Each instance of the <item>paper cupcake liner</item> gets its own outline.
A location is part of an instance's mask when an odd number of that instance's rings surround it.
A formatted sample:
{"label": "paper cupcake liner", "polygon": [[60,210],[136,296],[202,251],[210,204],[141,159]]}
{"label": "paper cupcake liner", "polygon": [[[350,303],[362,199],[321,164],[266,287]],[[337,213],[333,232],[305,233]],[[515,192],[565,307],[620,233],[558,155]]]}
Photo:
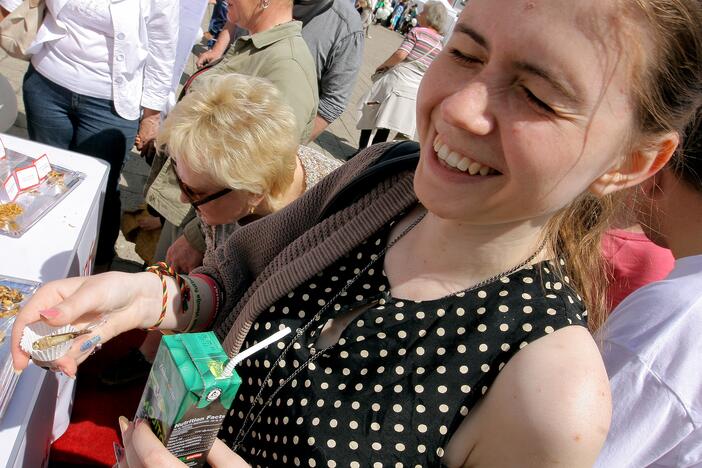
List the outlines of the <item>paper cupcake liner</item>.
{"label": "paper cupcake liner", "polygon": [[71,325],[67,325],[60,327],[54,327],[40,321],[41,322],[35,322],[25,327],[21,340],[20,345],[25,352],[29,353],[33,360],[48,362],[54,361],[64,356],[71,347],[73,340],[69,340],[60,344],[44,350],[37,350],[33,349],[32,344],[39,339],[47,336],[77,331],[77,329]]}

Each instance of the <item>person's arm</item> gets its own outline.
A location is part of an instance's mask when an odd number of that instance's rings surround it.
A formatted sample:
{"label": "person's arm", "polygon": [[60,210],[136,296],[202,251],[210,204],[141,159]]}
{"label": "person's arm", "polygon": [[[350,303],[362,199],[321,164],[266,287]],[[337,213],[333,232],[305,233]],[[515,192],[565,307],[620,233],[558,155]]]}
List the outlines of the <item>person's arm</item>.
{"label": "person's arm", "polygon": [[223,56],[231,42],[231,38],[235,36],[236,24],[227,20],[225,25],[218,35],[215,43],[213,47],[199,55],[196,64],[197,68],[201,68],[216,60],[217,60]]}
{"label": "person's arm", "polygon": [[416,34],[413,30],[409,32],[400,46],[387,60],[377,67],[376,71],[384,71],[405,60],[416,44],[417,40]]}
{"label": "person's arm", "polygon": [[128,330],[151,328],[170,330],[180,330],[201,329],[210,323],[215,313],[217,287],[215,283],[206,277],[185,278],[186,283],[190,285],[190,294],[187,310],[183,309],[180,289],[173,278],[165,277],[165,295],[162,281],[155,273],[149,272],[130,274],[118,272],[111,272],[88,277],[78,277],[50,282],[39,288],[18,314],[13,326],[11,350],[14,368],[19,372],[28,365],[29,355],[20,348],[20,342],[25,326],[41,320],[53,326],[62,326],[71,324],[80,329],[91,323],[97,323],[90,333],[76,338],[66,355],[50,364],[70,376],[75,376],[77,366],[87,358],[97,343],[103,343]]}
{"label": "person's arm", "polygon": [[383,71],[389,69],[405,60],[409,53],[402,49],[398,49],[387,59],[380,65],[376,69],[376,71]]}
{"label": "person's arm", "polygon": [[148,143],[156,138],[160,124],[160,111],[155,109],[143,108],[138,131],[135,141],[136,150],[142,151]]}
{"label": "person's arm", "polygon": [[[628,349],[612,342],[604,341],[601,346],[610,379],[613,405],[612,422],[605,444],[594,466],[605,468],[616,466],[646,466],[655,465],[657,461],[682,443],[695,429],[693,422],[679,399],[636,355],[632,355]],[[685,463],[686,467],[695,463]],[[697,463],[702,462],[698,457]]]}
{"label": "person's arm", "polygon": [[452,437],[446,449],[445,463],[450,466],[587,467],[592,467],[606,437],[610,419],[610,398],[606,373],[596,346],[586,327],[570,326],[558,330],[533,342],[515,354],[503,369],[481,402],[466,418]]}
{"label": "person's arm", "polygon": [[144,70],[144,82],[141,102],[142,108],[157,111],[162,111],[167,103],[168,96],[172,89],[172,85],[179,30],[179,3],[168,0],[152,0],[151,13],[147,24],[148,52]]}
{"label": "person's arm", "polygon": [[206,244],[202,224],[199,217],[195,217],[186,224],[183,233],[185,237],[192,247],[203,255],[206,249]]}
{"label": "person's arm", "polygon": [[152,0],[151,11],[146,28],[148,44],[148,55],[144,68],[144,77],[141,101],[143,111],[136,142],[137,149],[141,150],[147,142],[155,137],[160,124],[160,112],[164,110],[172,87],[178,38],[179,10],[179,3],[168,0]]}
{"label": "person's arm", "polygon": [[329,122],[318,113],[315,117],[314,122],[313,128],[308,141],[313,141],[332,123]]}
{"label": "person's arm", "polygon": [[183,273],[189,273],[194,269],[202,265],[204,254],[192,245],[184,235],[180,235],[168,249],[166,255],[166,262],[173,267],[175,271]]}
{"label": "person's arm", "polygon": [[364,38],[361,30],[340,40],[330,55],[327,65],[323,71],[319,84],[319,101],[318,110],[310,140],[315,140],[327,126],[342,114],[353,91],[362,62]]}
{"label": "person's arm", "polygon": [[195,217],[186,224],[183,234],[169,247],[166,256],[167,263],[173,267],[176,271],[181,272],[188,273],[197,267],[201,266],[206,248],[206,244],[199,218]]}

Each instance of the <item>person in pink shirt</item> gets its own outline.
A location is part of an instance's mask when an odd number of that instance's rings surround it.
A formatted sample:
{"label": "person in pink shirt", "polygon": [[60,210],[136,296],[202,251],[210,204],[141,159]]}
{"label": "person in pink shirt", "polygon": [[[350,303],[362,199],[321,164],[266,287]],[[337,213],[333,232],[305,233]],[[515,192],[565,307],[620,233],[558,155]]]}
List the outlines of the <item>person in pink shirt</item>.
{"label": "person in pink shirt", "polygon": [[607,302],[611,312],[623,299],[636,290],[652,282],[660,280],[667,276],[674,267],[674,258],[669,249],[657,245],[647,238],[638,223],[632,223],[631,226],[611,229],[604,234],[602,245],[603,253],[610,277],[610,281],[607,291]]}

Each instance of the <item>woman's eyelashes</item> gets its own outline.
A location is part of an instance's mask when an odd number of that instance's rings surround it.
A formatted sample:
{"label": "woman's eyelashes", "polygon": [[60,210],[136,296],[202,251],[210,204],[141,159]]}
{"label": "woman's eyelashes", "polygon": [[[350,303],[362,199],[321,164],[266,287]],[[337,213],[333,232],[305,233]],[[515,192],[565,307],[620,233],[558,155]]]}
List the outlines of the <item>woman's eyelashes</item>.
{"label": "woman's eyelashes", "polygon": [[467,64],[482,64],[484,60],[482,60],[477,57],[467,54],[465,54],[457,49],[451,47],[450,54],[454,59],[460,63]]}
{"label": "woman's eyelashes", "polygon": [[548,105],[531,92],[527,87],[523,85],[519,85],[520,90],[521,90],[525,97],[531,104],[535,106],[541,111],[546,112],[551,114],[555,114],[555,111]]}
{"label": "woman's eyelashes", "polygon": [[[535,107],[537,111],[552,114],[556,114],[553,108],[540,99],[528,88],[522,84],[518,84],[519,91],[531,106]],[[454,60],[463,65],[484,65],[485,61],[475,56],[462,52],[455,48],[450,48],[449,53]]]}

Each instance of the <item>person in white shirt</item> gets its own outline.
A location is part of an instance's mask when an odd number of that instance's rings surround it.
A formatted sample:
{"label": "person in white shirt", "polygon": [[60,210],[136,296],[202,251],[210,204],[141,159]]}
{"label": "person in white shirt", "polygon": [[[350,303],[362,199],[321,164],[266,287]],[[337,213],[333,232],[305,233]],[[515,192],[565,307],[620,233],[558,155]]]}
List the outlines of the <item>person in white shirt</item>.
{"label": "person in white shirt", "polygon": [[96,255],[96,265],[107,265],[112,258],[120,220],[120,203],[117,188],[120,171],[126,154],[137,140],[137,149],[155,136],[160,120],[160,112],[166,107],[175,65],[179,18],[179,2],[168,0],[46,0],[46,13],[36,38],[29,50],[33,55],[23,83],[23,95],[27,117],[28,134],[32,140],[101,158],[111,164],[103,210],[101,232]]}
{"label": "person in white shirt", "polygon": [[0,20],[1,20],[10,13],[23,2],[20,0],[0,0]]}
{"label": "person in white shirt", "polygon": [[610,430],[605,444],[596,463],[597,467],[683,467],[702,466],[702,130],[702,112],[698,110],[697,123],[690,126],[678,163],[670,165],[642,185],[638,205],[639,219],[648,237],[658,245],[670,248],[676,259],[674,270],[663,280],[652,283],[636,291],[619,304],[600,331],[598,339],[611,384],[613,412]]}

